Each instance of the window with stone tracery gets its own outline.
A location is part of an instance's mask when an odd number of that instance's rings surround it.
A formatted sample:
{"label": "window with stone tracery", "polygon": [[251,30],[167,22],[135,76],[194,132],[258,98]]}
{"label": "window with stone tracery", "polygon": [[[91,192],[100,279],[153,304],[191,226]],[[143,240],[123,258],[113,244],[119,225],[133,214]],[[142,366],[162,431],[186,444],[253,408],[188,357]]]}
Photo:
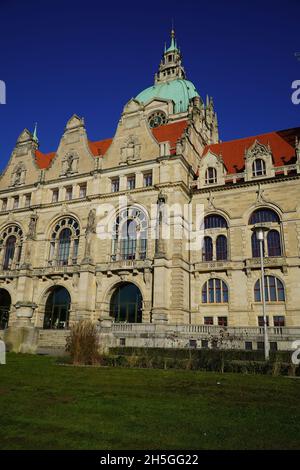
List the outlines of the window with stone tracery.
{"label": "window with stone tracery", "polygon": [[23,235],[22,231],[20,227],[15,225],[11,225],[4,230],[2,234],[0,242],[1,248],[2,266],[4,270],[10,270],[15,269],[19,267],[22,253]]}
{"label": "window with stone tracery", "polygon": [[50,265],[63,266],[71,265],[77,263],[80,233],[80,229],[78,221],[71,217],[65,217],[57,222],[53,230],[50,243],[49,263]]}
{"label": "window with stone tracery", "polygon": [[[254,211],[251,215],[249,221],[249,225],[264,224],[268,227],[269,231],[265,234],[263,242],[263,255],[270,257],[278,257],[282,256],[282,252],[281,229],[281,222],[279,217],[277,213],[271,209],[267,208],[261,208]],[[257,238],[256,233],[252,233],[251,238],[252,257],[256,258],[260,257],[260,247],[259,242]]]}
{"label": "window with stone tracery", "polygon": [[126,260],[145,259],[147,251],[147,243],[148,221],[147,215],[138,207],[133,206],[133,207],[124,208],[116,217],[113,229],[112,252],[112,261],[121,260]]}

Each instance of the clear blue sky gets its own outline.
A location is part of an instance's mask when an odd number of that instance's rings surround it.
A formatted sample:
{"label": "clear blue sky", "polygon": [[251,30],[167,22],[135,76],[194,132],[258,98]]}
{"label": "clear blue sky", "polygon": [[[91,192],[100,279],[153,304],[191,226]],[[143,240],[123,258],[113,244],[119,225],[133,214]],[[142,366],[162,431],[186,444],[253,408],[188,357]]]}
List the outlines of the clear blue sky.
{"label": "clear blue sky", "polygon": [[291,103],[291,82],[300,78],[300,61],[295,60],[294,53],[300,50],[300,0],[221,1],[179,0],[157,2],[143,1],[55,0],[0,0],[0,79],[7,83],[7,105],[0,105],[0,168],[6,164],[18,136],[25,127],[31,130],[37,120],[41,151],[49,152],[56,149],[68,118],[74,113],[84,117],[90,141],[113,136],[122,108],[129,99],[151,84],[162,53],[165,40],[169,40],[171,21],[174,17],[177,38],[183,53],[184,65],[189,79],[193,82],[203,99],[207,93],[213,97],[218,114],[221,139],[226,140],[269,131],[300,126],[300,107]]}

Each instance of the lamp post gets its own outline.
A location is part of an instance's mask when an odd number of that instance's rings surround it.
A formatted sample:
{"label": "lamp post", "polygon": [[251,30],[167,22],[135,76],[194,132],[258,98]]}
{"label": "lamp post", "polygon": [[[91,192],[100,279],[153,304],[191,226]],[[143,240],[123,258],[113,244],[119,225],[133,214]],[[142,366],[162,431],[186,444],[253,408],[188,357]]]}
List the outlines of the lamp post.
{"label": "lamp post", "polygon": [[255,225],[252,230],[253,230],[259,242],[260,250],[261,277],[261,294],[263,309],[264,333],[264,344],[265,360],[269,360],[269,353],[270,349],[268,337],[268,331],[266,311],[265,288],[264,262],[263,258],[264,256],[264,252],[263,248],[264,244],[264,234],[270,229],[263,225]]}

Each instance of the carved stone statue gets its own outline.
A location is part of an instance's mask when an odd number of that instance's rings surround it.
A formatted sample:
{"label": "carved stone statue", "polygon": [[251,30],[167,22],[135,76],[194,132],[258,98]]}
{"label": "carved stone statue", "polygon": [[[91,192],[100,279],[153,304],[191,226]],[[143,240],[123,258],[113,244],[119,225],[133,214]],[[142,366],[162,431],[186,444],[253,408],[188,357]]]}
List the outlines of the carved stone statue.
{"label": "carved stone statue", "polygon": [[35,215],[31,215],[28,227],[28,231],[27,236],[28,239],[32,239],[35,238],[36,234],[36,226],[38,217]]}
{"label": "carved stone statue", "polygon": [[17,185],[21,183],[22,170],[21,172],[20,168],[16,173],[15,175],[15,179],[14,184]]}
{"label": "carved stone statue", "polygon": [[95,209],[91,209],[89,212],[88,216],[88,220],[86,230],[86,234],[91,233],[95,233],[96,231],[96,211]]}
{"label": "carved stone statue", "polygon": [[84,258],[83,262],[90,262],[91,260],[91,252],[92,236],[96,231],[96,211],[95,209],[91,209],[88,215],[88,219],[85,234],[85,239],[86,237],[85,244],[85,249]]}
{"label": "carved stone statue", "polygon": [[73,162],[73,156],[71,155],[69,155],[67,159],[66,168],[66,173],[68,173],[72,172]]}

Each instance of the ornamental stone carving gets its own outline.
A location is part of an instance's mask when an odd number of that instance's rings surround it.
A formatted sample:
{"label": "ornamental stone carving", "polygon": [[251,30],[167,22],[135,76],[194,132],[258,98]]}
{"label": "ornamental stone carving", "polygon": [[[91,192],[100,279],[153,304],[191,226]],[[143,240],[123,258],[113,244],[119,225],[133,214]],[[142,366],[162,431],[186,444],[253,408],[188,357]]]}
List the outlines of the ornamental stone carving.
{"label": "ornamental stone carving", "polygon": [[121,149],[121,163],[125,164],[129,164],[135,162],[135,161],[140,159],[141,147],[138,138],[132,135],[131,134],[127,140],[126,140],[124,145]]}

